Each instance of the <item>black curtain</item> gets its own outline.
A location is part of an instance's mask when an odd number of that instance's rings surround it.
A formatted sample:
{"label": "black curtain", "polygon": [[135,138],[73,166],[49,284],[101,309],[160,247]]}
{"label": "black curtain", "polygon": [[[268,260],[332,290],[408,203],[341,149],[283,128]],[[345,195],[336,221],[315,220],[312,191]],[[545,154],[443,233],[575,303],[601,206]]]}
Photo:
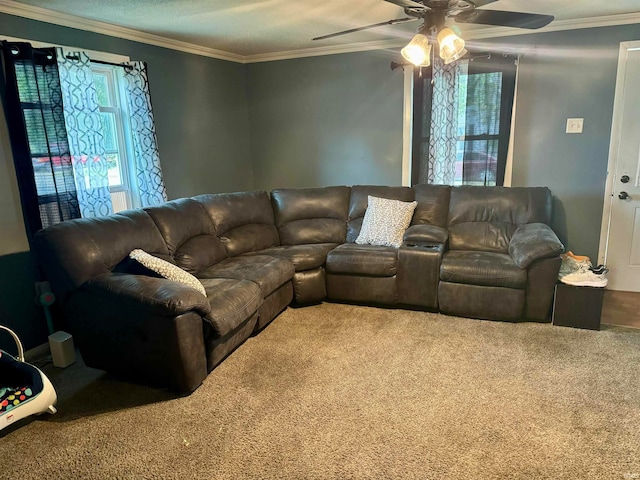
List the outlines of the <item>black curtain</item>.
{"label": "black curtain", "polygon": [[413,112],[411,182],[412,186],[421,183],[423,179],[428,178],[429,159],[429,148],[433,86],[431,81],[433,73],[433,69],[431,65],[428,67],[418,67],[414,68],[413,77]]}
{"label": "black curtain", "polygon": [[[466,76],[460,82],[466,86],[466,99],[464,135],[458,140],[458,152],[463,160],[457,168],[462,171],[460,184],[475,185],[503,185],[509,142],[517,63],[517,57],[509,55],[489,53],[477,53],[470,56]],[[414,76],[414,104],[412,166],[412,184],[420,183],[420,179],[429,177],[429,150],[433,87],[431,83],[432,68],[416,68]]]}
{"label": "black curtain", "polygon": [[27,43],[10,43],[3,40],[1,52],[3,71],[0,80],[0,89],[9,132],[27,234],[30,244],[35,232],[49,225],[80,216],[64,117],[62,97],[54,48],[38,49]]}

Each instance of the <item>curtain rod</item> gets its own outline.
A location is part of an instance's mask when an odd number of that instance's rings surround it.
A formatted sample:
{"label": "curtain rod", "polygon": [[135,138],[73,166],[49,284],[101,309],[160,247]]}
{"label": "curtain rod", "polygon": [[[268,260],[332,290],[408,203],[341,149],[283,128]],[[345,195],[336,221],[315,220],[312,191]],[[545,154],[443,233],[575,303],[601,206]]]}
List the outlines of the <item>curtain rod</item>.
{"label": "curtain rod", "polygon": [[127,70],[129,70],[133,69],[133,66],[129,65],[121,64],[110,62],[98,60],[90,60],[91,63],[95,63],[107,65],[116,66],[121,67]]}
{"label": "curtain rod", "polygon": [[[133,66],[129,65],[121,64],[110,62],[90,59],[90,62],[93,63],[101,64],[120,67],[124,68],[126,70],[132,70]],[[79,56],[73,55],[65,55],[66,58],[72,60],[80,60]]]}
{"label": "curtain rod", "polygon": [[21,52],[20,48],[17,44],[26,44],[31,50],[34,54],[44,55],[47,56],[51,56],[51,60],[53,57],[52,51],[53,47],[33,47],[30,43],[26,42],[19,42],[9,41],[4,39],[0,40],[0,44],[1,43],[9,45],[12,49],[11,54],[17,55]]}

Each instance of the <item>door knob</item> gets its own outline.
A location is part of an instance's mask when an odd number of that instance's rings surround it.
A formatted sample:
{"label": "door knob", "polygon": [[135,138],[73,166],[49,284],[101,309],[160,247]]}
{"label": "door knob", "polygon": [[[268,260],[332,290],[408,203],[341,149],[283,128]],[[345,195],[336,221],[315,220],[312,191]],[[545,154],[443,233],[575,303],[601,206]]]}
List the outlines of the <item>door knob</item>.
{"label": "door knob", "polygon": [[627,192],[623,191],[619,193],[618,196],[619,199],[624,200],[629,199],[630,197]]}
{"label": "door knob", "polygon": [[630,179],[631,178],[627,175],[623,175],[620,179],[621,182],[624,183],[628,183]]}

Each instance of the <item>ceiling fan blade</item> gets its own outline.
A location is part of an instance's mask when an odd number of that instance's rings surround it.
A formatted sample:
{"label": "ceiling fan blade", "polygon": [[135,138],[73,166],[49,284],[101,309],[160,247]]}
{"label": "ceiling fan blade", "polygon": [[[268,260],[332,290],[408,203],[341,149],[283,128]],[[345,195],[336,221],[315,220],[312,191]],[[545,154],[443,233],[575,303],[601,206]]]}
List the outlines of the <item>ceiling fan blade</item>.
{"label": "ceiling fan blade", "polygon": [[551,15],[546,15],[516,12],[493,10],[478,10],[467,12],[463,12],[458,15],[454,16],[456,23],[469,23],[502,26],[531,29],[537,29],[547,25],[555,18]]}
{"label": "ceiling fan blade", "polygon": [[318,40],[322,40],[356,32],[387,25],[392,25],[419,20],[416,18],[410,18],[408,17],[406,18],[395,19],[387,21],[355,28],[342,31],[322,36],[316,37],[312,39],[313,41]]}
{"label": "ceiling fan blade", "polygon": [[423,9],[427,7],[424,5],[415,1],[409,0],[384,0],[387,2],[400,6],[404,8],[414,9],[421,8]]}
{"label": "ceiling fan blade", "polygon": [[471,3],[474,4],[476,7],[480,7],[493,3],[498,0],[468,0],[470,4]]}

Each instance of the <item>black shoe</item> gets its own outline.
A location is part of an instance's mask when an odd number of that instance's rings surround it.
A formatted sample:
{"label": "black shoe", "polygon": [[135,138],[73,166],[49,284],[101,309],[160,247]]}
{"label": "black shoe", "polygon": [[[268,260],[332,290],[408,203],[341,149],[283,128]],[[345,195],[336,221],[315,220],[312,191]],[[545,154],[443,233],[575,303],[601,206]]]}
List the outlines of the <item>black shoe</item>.
{"label": "black shoe", "polygon": [[610,270],[603,265],[599,265],[595,267],[591,267],[590,269],[594,274],[601,275],[606,273]]}

